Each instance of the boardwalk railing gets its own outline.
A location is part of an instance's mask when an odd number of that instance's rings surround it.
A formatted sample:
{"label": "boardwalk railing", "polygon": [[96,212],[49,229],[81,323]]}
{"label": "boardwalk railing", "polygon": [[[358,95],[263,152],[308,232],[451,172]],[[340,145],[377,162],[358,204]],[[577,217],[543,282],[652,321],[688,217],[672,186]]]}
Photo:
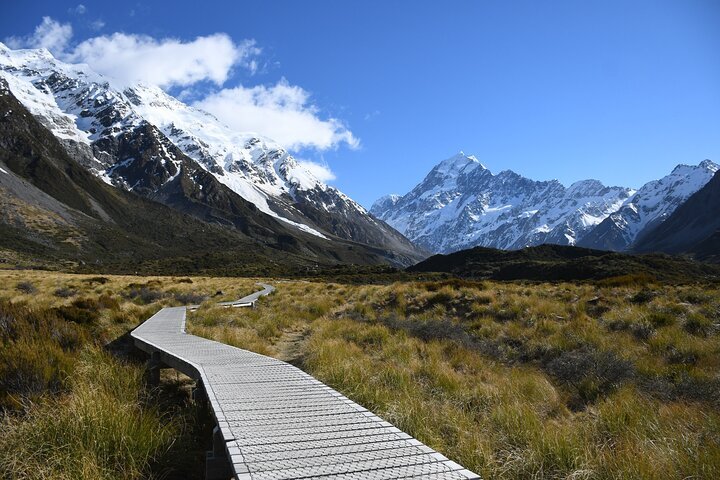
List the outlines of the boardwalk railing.
{"label": "boardwalk railing", "polygon": [[[420,478],[444,480],[479,479],[477,475],[448,459],[294,366],[279,360],[185,333],[186,307],[163,308],[131,333],[136,346],[150,355],[150,380],[159,381],[159,368],[171,367],[197,380],[199,397],[206,397],[216,422],[213,451],[208,454],[207,477],[211,479],[264,480],[298,479],[379,480]],[[225,302],[225,306],[253,306],[260,296],[270,294],[274,287],[263,285],[263,290],[234,302]]]}

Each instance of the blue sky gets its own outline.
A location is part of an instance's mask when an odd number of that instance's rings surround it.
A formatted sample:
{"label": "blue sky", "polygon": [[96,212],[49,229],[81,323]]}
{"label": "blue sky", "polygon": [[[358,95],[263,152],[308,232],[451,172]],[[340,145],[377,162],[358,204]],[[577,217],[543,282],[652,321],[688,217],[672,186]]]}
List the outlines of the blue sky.
{"label": "blue sky", "polygon": [[[697,163],[707,157],[720,163],[720,2],[715,0],[591,1],[355,1],[267,1],[198,2],[82,2],[23,2],[10,0],[0,21],[0,39],[29,37],[45,16],[73,31],[63,48],[78,55],[77,45],[94,37],[108,38],[116,32],[159,43],[171,38],[182,44],[219,33],[242,54],[230,68],[222,61],[222,51],[209,42],[215,61],[207,78],[173,80],[164,87],[190,101],[217,107],[230,93],[252,102],[268,102],[288,113],[286,129],[277,131],[301,158],[327,164],[337,178],[332,183],[367,207],[382,193],[406,193],[438,162],[460,150],[474,154],[495,173],[508,168],[535,179],[557,178],[565,184],[592,177],[609,184],[635,187],[667,173],[678,163]],[[285,116],[258,118],[257,128],[277,128]]]}

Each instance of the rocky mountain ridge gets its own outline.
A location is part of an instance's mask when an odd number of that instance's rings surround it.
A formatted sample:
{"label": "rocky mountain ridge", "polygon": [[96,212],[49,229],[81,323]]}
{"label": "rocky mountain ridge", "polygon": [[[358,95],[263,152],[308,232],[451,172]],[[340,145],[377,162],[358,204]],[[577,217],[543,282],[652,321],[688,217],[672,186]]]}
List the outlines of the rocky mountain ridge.
{"label": "rocky mountain ridge", "polygon": [[543,244],[574,245],[618,251],[628,250],[634,242],[660,223],[695,192],[704,186],[718,169],[717,165],[707,159],[696,166],[680,165],[664,178],[648,183],[637,191],[623,187],[609,187],[596,180],[583,180],[566,187],[557,181],[535,181],[508,170],[494,174],[474,157],[460,153],[437,164],[418,185],[405,195],[384,196],[375,203],[369,212],[385,221],[419,245],[433,252],[446,253],[478,246],[512,250]]}
{"label": "rocky mountain ridge", "polygon": [[[387,251],[392,263],[409,264],[423,256],[422,252],[392,228],[368,214],[365,209],[338,190],[321,182],[277,143],[255,134],[234,132],[209,114],[184,104],[156,87],[137,85],[120,89],[85,65],[67,64],[56,59],[46,50],[11,50],[0,43],[0,77],[6,81],[10,90],[36,118],[58,138],[71,156],[104,181],[211,221],[243,228],[249,215],[269,217],[305,234],[327,241],[337,238],[356,242]],[[272,223],[262,219],[259,223],[272,227]]]}

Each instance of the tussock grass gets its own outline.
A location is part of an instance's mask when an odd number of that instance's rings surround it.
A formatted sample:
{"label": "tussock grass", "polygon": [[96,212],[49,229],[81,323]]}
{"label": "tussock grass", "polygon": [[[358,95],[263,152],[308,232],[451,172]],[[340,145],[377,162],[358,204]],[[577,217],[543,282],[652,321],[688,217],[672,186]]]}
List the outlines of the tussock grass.
{"label": "tussock grass", "polygon": [[127,479],[144,478],[151,475],[151,465],[160,461],[167,455],[180,432],[177,422],[164,421],[156,410],[142,406],[142,372],[140,368],[115,361],[95,347],[83,350],[69,381],[70,395],[47,398],[29,410],[25,416],[7,418],[0,426],[0,467],[7,478],[48,478],[71,479],[88,478]]}
{"label": "tussock grass", "polygon": [[[196,279],[190,283],[165,277],[145,278],[118,276],[99,277],[32,271],[0,271],[0,478],[24,479],[39,478],[79,479],[202,478],[205,443],[210,437],[205,412],[190,404],[185,384],[166,377],[159,391],[147,391],[142,382],[143,366],[106,353],[107,345],[165,306],[212,295],[224,287],[230,299],[235,294],[224,279]],[[144,297],[127,293],[145,288],[154,293]],[[122,344],[112,346],[113,351],[129,353]],[[32,285],[33,289],[15,287],[23,284]]]}
{"label": "tussock grass", "polygon": [[[101,353],[98,346],[117,337],[164,306],[206,299],[189,320],[190,332],[290,361],[453,459],[488,478],[515,479],[720,478],[720,292],[716,286],[663,284],[640,275],[582,284],[531,284],[457,280],[405,281],[390,284],[332,283],[275,280],[276,292],[260,301],[256,309],[220,309],[213,303],[240,297],[256,289],[253,279],[165,277],[86,276],[0,270],[0,300],[11,301],[13,307],[44,315],[44,321],[25,322],[27,335],[12,334],[4,342],[29,356],[35,347],[52,348],[67,364],[46,377],[57,380],[57,389],[42,381],[36,393],[16,394],[7,402],[0,443],[0,477],[21,478],[33,469],[58,478],[141,478],[164,475],[168,460],[188,459],[189,438],[198,432],[198,418],[181,402],[168,410],[158,400],[162,395],[144,394],[138,383],[139,369]],[[43,455],[6,454],[6,446],[28,436],[36,445],[46,445]],[[119,436],[106,435],[102,427],[83,430],[89,424],[112,426],[120,416],[105,412],[111,408],[131,419]],[[81,457],[66,453],[63,446],[82,439],[88,451]],[[19,282],[30,282],[37,290],[32,296],[15,289]],[[75,309],[98,312],[92,321],[82,321]],[[89,366],[101,373],[95,378],[83,374]],[[47,333],[61,324],[66,329],[48,337]],[[74,291],[75,295],[54,295],[62,288]],[[35,423],[40,427],[36,438],[28,431]],[[93,422],[72,421],[74,417],[97,419]],[[41,368],[41,360],[23,362]],[[92,404],[103,405],[102,412],[93,410]]]}
{"label": "tussock grass", "polygon": [[255,310],[222,310],[205,307],[190,317],[190,329],[195,333],[282,358],[294,332],[301,332],[294,363],[454,460],[490,478],[516,479],[533,478],[613,479],[618,478],[717,478],[720,472],[720,402],[717,396],[720,344],[715,326],[720,320],[720,296],[716,287],[661,285],[641,276],[593,284],[519,284],[463,281],[401,282],[389,285],[345,285],[301,282],[276,282],[278,290]]}

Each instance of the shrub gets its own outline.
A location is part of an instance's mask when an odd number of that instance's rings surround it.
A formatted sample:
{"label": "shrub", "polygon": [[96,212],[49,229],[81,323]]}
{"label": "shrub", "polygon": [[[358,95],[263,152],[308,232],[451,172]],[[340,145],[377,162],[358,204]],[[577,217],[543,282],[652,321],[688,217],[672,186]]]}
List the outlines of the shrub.
{"label": "shrub", "polygon": [[92,298],[80,298],[73,301],[71,305],[79,309],[88,310],[97,310],[101,307],[98,301]]}
{"label": "shrub", "polygon": [[608,319],[605,319],[604,322],[609,331],[623,331],[631,329],[633,323],[625,315],[620,317]]}
{"label": "shrub", "polygon": [[656,331],[655,326],[650,322],[644,320],[642,321],[633,323],[630,325],[630,329],[635,337],[636,339],[645,341],[652,337]]}
{"label": "shrub", "polygon": [[47,311],[33,311],[23,306],[0,301],[0,408],[19,408],[25,398],[34,399],[48,392],[57,392],[62,388],[66,375],[73,369],[74,361],[69,352],[76,349],[86,341],[85,333],[77,325],[65,323]]}
{"label": "shrub", "polygon": [[412,318],[405,320],[390,316],[381,319],[382,323],[395,330],[402,330],[415,337],[427,342],[427,341],[443,339],[451,339],[466,344],[471,343],[471,339],[462,326],[447,319],[414,319]]}
{"label": "shrub", "polygon": [[592,402],[598,398],[612,392],[626,380],[632,376],[633,368],[631,363],[617,356],[614,352],[606,351],[593,351],[586,348],[571,351],[564,352],[547,364],[546,368],[548,372],[561,382],[571,387],[577,397],[571,401],[571,407],[580,407]]}
{"label": "shrub", "polygon": [[208,299],[207,295],[203,295],[192,293],[186,293],[174,292],[173,296],[175,300],[182,304],[191,305],[195,305],[200,304]]}
{"label": "shrub", "polygon": [[120,306],[119,302],[116,297],[107,294],[103,294],[98,298],[97,303],[99,307],[106,309],[115,310],[119,310]]}
{"label": "shrub", "polygon": [[33,294],[37,292],[37,291],[36,287],[30,282],[28,281],[25,281],[17,283],[16,288],[19,291],[25,294]]}
{"label": "shrub", "polygon": [[164,292],[148,288],[146,285],[141,287],[133,287],[125,294],[126,298],[135,299],[139,300],[143,304],[147,304],[155,302],[165,297],[165,293]]}
{"label": "shrub", "polygon": [[35,399],[46,393],[54,393],[60,391],[67,375],[72,369],[73,361],[58,345],[51,341],[43,341],[39,340],[34,341],[24,340],[6,345],[0,358],[0,406],[18,408],[22,403],[22,399]]}
{"label": "shrub", "polygon": [[90,284],[92,284],[96,283],[102,285],[103,285],[109,282],[109,279],[105,277],[99,276],[95,276],[97,277],[92,277],[84,279],[83,282]]}
{"label": "shrub", "polygon": [[66,322],[58,321],[52,324],[49,328],[49,335],[51,339],[65,351],[74,351],[78,349],[87,342],[87,334],[76,325]]}
{"label": "shrub", "polygon": [[99,311],[96,309],[86,309],[73,305],[65,306],[56,307],[52,310],[61,318],[68,321],[83,325],[90,325],[95,323],[99,317]]}
{"label": "shrub", "polygon": [[692,334],[705,337],[709,335],[713,329],[713,325],[712,321],[700,313],[696,312],[688,315],[683,326],[686,331]]}
{"label": "shrub", "polygon": [[630,298],[630,302],[637,304],[644,304],[649,302],[653,300],[657,295],[657,293],[651,290],[643,289],[638,292]]}
{"label": "shrub", "polygon": [[474,298],[475,302],[479,305],[488,305],[492,303],[492,297],[488,295],[479,295]]}
{"label": "shrub", "polygon": [[25,417],[9,418],[0,424],[0,476],[5,478],[130,479],[153,477],[151,469],[170,452],[179,430],[176,425],[163,421],[154,409],[144,407],[139,395],[142,390],[140,369],[119,363],[93,350],[84,354],[75,374],[70,377],[71,394],[63,398],[49,398],[32,408]]}
{"label": "shrub", "polygon": [[693,289],[679,293],[678,297],[681,301],[697,305],[705,303],[712,301],[714,297],[710,294]]}
{"label": "shrub", "polygon": [[67,287],[63,287],[55,290],[54,293],[55,296],[61,298],[68,298],[77,295],[78,291]]}
{"label": "shrub", "polygon": [[665,327],[673,325],[676,321],[676,317],[672,314],[668,312],[662,311],[653,311],[647,315],[647,321],[657,328]]}
{"label": "shrub", "polygon": [[692,365],[697,364],[698,358],[698,354],[690,349],[686,349],[678,348],[674,346],[668,346],[665,356],[669,364]]}

